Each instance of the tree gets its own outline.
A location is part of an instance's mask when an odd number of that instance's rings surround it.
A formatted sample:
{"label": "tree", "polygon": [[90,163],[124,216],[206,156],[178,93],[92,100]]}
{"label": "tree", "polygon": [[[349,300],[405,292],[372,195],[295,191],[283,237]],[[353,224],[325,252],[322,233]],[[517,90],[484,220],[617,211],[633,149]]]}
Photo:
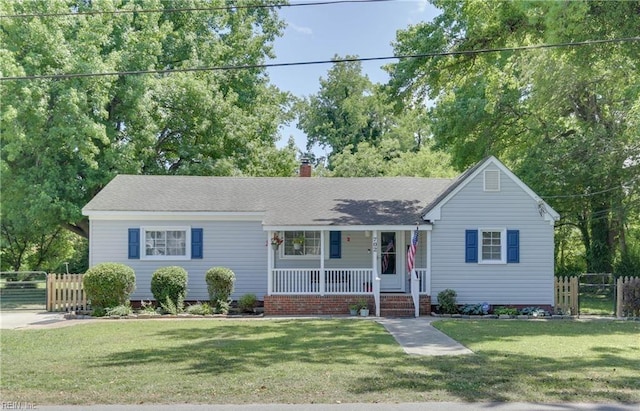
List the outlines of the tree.
{"label": "tree", "polygon": [[[235,174],[291,174],[291,148],[286,148],[280,153],[275,147],[279,125],[288,119],[290,96],[270,85],[264,68],[132,75],[123,74],[102,76],[1,81],[0,97],[4,105],[0,119],[3,206],[22,210],[21,219],[3,215],[13,227],[23,228],[23,218],[52,234],[59,225],[88,238],[88,220],[81,215],[81,209],[116,173],[228,175]],[[272,52],[272,42],[284,28],[274,8],[250,7],[183,12],[175,11],[141,13],[134,10],[190,8],[203,5],[195,0],[172,1],[148,0],[114,2],[106,0],[67,2],[1,2],[0,9],[2,15],[98,11],[97,14],[3,18],[0,22],[0,70],[5,77],[78,73],[123,72],[141,70],[177,70],[189,68],[261,64]],[[261,5],[277,2],[268,0],[252,2]]]}
{"label": "tree", "polygon": [[[307,150],[311,149],[316,143],[323,147],[331,147],[333,153],[341,153],[349,145],[352,150],[357,148],[359,143],[364,142],[376,145],[388,127],[387,120],[389,110],[375,92],[375,88],[367,76],[362,74],[361,62],[356,61],[335,63],[327,74],[327,78],[320,78],[320,89],[318,93],[305,99],[298,104],[299,119],[298,126],[308,135]],[[336,55],[334,59],[340,58]]]}
{"label": "tree", "polygon": [[[541,194],[564,216],[563,224],[570,224],[580,231],[585,252],[587,270],[594,272],[611,272],[616,255],[626,253],[625,240],[629,213],[640,213],[640,208],[631,193],[637,192],[640,162],[629,160],[640,158],[638,105],[640,100],[640,50],[634,42],[615,43],[547,49],[451,55],[427,59],[406,59],[391,67],[391,86],[395,95],[408,104],[430,98],[435,103],[430,110],[431,127],[437,147],[451,152],[455,167],[462,169],[490,154],[498,155],[519,174],[528,185]],[[431,23],[420,24],[398,33],[395,54],[411,54],[528,46],[545,43],[579,42],[594,39],[610,39],[636,36],[640,21],[639,2],[484,2],[470,1],[434,1],[444,12]]]}

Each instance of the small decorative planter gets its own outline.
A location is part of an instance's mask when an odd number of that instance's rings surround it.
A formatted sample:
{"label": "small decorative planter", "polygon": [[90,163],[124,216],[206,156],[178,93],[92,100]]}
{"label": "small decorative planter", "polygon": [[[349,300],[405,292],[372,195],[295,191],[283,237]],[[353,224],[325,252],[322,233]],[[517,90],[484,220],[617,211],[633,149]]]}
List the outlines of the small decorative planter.
{"label": "small decorative planter", "polygon": [[358,315],[358,311],[359,310],[350,308],[349,311],[350,311],[350,315],[352,316],[356,316]]}
{"label": "small decorative planter", "polygon": [[360,309],[360,316],[365,317],[367,317],[369,314],[369,309],[367,308],[364,308]]}
{"label": "small decorative planter", "polygon": [[294,250],[300,250],[301,248],[301,244],[297,243],[294,243],[293,246]]}
{"label": "small decorative planter", "polygon": [[279,247],[279,244],[275,243],[273,243],[271,244],[274,251],[277,251]]}

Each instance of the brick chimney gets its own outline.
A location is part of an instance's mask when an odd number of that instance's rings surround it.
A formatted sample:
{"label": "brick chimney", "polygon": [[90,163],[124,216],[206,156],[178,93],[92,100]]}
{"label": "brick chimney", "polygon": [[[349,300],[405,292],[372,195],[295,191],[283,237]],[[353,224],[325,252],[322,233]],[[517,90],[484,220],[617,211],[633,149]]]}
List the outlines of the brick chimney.
{"label": "brick chimney", "polygon": [[301,161],[299,172],[299,177],[311,177],[312,167],[308,158],[302,158]]}

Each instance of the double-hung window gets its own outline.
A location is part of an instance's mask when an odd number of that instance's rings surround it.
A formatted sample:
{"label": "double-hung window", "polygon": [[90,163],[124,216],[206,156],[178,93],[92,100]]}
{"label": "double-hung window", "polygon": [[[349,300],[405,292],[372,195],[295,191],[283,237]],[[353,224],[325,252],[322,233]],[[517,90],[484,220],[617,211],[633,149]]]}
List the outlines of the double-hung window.
{"label": "double-hung window", "polygon": [[142,227],[142,239],[144,245],[142,259],[165,259],[170,260],[191,259],[191,232],[189,227]]}
{"label": "double-hung window", "polygon": [[506,262],[505,255],[505,242],[504,238],[505,230],[489,230],[481,229],[480,232],[481,236],[480,253],[480,262],[485,263],[502,263]]}
{"label": "double-hung window", "polygon": [[320,255],[321,241],[320,231],[284,231],[284,238],[283,257],[292,257],[315,256]]}

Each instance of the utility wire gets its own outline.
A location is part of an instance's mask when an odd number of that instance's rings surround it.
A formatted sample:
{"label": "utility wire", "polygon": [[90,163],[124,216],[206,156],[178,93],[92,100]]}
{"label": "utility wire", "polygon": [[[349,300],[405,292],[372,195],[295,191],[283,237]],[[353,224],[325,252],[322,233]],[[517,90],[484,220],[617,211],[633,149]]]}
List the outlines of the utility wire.
{"label": "utility wire", "polygon": [[640,41],[640,37],[621,38],[600,40],[590,40],[578,42],[570,42],[513,47],[494,48],[428,53],[393,56],[369,57],[362,58],[356,57],[350,57],[337,59],[281,63],[273,63],[227,66],[198,67],[186,68],[141,70],[85,73],[76,73],[18,76],[0,77],[0,81],[51,79],[61,79],[110,76],[119,76],[149,74],[168,74],[182,72],[221,71],[299,66],[355,62],[392,60],[415,59],[450,56],[471,55],[501,52],[512,52],[567,47],[589,46],[598,44],[617,43]]}
{"label": "utility wire", "polygon": [[247,4],[204,7],[175,8],[161,9],[129,9],[111,10],[73,11],[57,13],[35,13],[7,15],[0,15],[0,18],[18,18],[41,17],[52,17],[75,16],[94,15],[113,14],[111,15],[138,13],[164,13],[187,12],[210,11],[245,9],[252,9],[275,8],[292,7],[315,6],[352,3],[379,3],[395,1],[398,0],[337,0],[333,1],[318,1],[304,2],[289,4],[285,3],[267,4]]}

